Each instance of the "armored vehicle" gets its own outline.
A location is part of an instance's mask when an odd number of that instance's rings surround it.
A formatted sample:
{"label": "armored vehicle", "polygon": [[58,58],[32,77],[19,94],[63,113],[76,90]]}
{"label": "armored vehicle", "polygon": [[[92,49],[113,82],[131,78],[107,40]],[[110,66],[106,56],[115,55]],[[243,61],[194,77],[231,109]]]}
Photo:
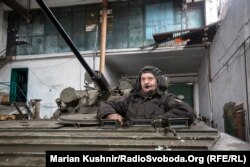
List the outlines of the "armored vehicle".
{"label": "armored vehicle", "polygon": [[162,126],[161,120],[133,120],[128,127],[121,127],[117,121],[103,120],[99,121],[96,117],[96,109],[101,101],[117,98],[124,96],[128,93],[132,85],[130,80],[125,76],[121,78],[119,88],[110,89],[106,81],[100,72],[93,71],[84,60],[75,46],[50,10],[42,0],[36,0],[44,12],[52,22],[88,73],[90,79],[96,83],[99,89],[87,87],[83,92],[70,87],[64,89],[56,101],[58,108],[53,117],[57,119],[45,120],[32,120],[10,121],[4,121],[0,122],[0,166],[45,166],[45,153],[52,150],[61,151],[72,151],[105,150],[109,151],[116,150],[135,150],[139,151],[152,150],[170,151],[175,150],[250,150],[250,145],[246,142],[219,131],[206,125],[203,121],[196,120],[194,124],[189,125],[186,118],[169,119],[167,126]]}
{"label": "armored vehicle", "polygon": [[112,89],[107,93],[103,94],[102,92],[103,91],[98,88],[88,86],[92,83],[87,74],[85,74],[85,82],[87,86],[85,86],[86,90],[75,90],[74,88],[70,87],[65,88],[60,94],[60,98],[56,99],[56,104],[57,102],[58,107],[57,111],[54,113],[53,118],[57,119],[61,116],[63,115],[82,114],[92,114],[96,114],[97,107],[98,107],[101,101],[106,100],[112,100],[123,97],[128,95],[133,86],[132,81],[126,75],[122,75],[120,79],[119,80],[119,86]]}

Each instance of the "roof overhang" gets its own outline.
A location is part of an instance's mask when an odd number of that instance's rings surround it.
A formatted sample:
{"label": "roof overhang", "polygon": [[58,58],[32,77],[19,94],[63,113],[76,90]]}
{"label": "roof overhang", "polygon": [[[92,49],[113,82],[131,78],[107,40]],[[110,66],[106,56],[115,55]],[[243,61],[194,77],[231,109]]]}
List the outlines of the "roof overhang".
{"label": "roof overhang", "polygon": [[205,54],[205,47],[202,45],[193,45],[188,47],[186,46],[165,47],[155,48],[139,49],[135,49],[119,50],[107,51],[106,58],[106,64],[112,68],[116,70],[117,73],[124,74],[131,76],[137,75],[138,71],[145,65],[153,65],[158,67],[168,76],[180,76],[197,75],[203,58]]}

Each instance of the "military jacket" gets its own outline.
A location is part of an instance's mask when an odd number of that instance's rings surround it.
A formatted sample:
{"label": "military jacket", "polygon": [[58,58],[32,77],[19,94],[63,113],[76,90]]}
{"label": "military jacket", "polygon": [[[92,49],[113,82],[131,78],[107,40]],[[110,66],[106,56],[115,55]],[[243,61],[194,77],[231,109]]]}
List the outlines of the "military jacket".
{"label": "military jacket", "polygon": [[106,115],[114,113],[118,113],[127,120],[134,119],[151,119],[162,118],[160,119],[175,118],[186,117],[190,118],[190,121],[193,122],[194,116],[194,112],[192,108],[187,104],[178,99],[175,95],[166,93],[161,95],[157,93],[149,97],[145,97],[138,93],[136,94],[132,94],[126,97],[112,101],[103,102],[101,103],[97,113],[98,118],[101,119],[105,118]]}

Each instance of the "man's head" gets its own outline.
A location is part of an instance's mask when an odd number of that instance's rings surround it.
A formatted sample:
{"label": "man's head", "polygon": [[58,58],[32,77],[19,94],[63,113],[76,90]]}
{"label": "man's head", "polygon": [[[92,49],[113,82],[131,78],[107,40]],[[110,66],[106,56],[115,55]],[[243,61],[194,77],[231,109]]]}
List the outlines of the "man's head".
{"label": "man's head", "polygon": [[151,92],[155,92],[157,88],[157,80],[155,76],[150,72],[144,72],[146,73],[142,73],[141,78],[140,80],[142,93],[146,94]]}
{"label": "man's head", "polygon": [[158,83],[157,76],[161,74],[161,72],[157,67],[151,66],[146,66],[142,68],[140,72],[140,84],[142,93],[145,94],[156,92]]}
{"label": "man's head", "polygon": [[[144,94],[150,94],[156,92],[156,91],[161,94],[166,88],[167,87],[166,80],[162,75],[162,73],[160,69],[156,67],[152,66],[144,66],[140,71],[138,75],[138,77],[136,81],[134,91],[140,91]],[[162,89],[163,87],[164,85],[164,90]]]}

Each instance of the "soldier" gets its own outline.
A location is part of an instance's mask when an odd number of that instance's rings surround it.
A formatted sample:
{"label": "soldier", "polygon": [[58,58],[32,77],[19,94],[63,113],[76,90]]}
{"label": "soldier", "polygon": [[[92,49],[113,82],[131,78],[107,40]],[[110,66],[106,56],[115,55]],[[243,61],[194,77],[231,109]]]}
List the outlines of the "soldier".
{"label": "soldier", "polygon": [[166,93],[167,85],[166,79],[159,68],[152,66],[144,66],[140,71],[137,79],[133,88],[128,96],[123,98],[112,101],[102,102],[98,110],[97,115],[99,119],[103,119],[118,120],[123,126],[124,120],[137,119],[160,119],[165,120],[168,118],[174,118],[187,117],[190,119],[190,123],[192,123],[194,119],[194,112],[192,108],[187,104],[178,99],[178,97],[172,94]]}

